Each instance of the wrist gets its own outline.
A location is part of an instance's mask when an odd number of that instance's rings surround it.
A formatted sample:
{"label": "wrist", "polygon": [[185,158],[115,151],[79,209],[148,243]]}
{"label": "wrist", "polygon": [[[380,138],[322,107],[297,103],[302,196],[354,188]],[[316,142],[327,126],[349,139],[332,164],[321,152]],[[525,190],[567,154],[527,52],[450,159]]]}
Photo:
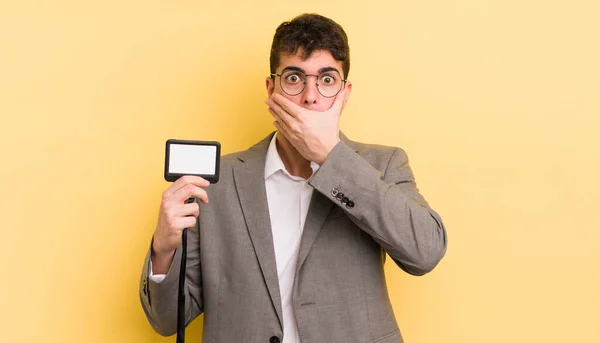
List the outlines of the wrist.
{"label": "wrist", "polygon": [[154,249],[154,243],[151,249],[151,254],[150,258],[152,263],[152,274],[167,274],[173,260],[176,251],[168,252],[158,252]]}
{"label": "wrist", "polygon": [[167,257],[174,255],[175,251],[175,249],[171,250],[167,250],[165,251],[160,243],[160,240],[156,239],[157,238],[153,236],[151,247],[151,255],[153,259],[163,260]]}
{"label": "wrist", "polygon": [[340,141],[340,140],[337,136],[336,139],[330,144],[326,147],[324,154],[323,153],[321,157],[320,155],[319,161],[314,161],[320,165],[324,163],[324,162],[327,158],[331,152]]}

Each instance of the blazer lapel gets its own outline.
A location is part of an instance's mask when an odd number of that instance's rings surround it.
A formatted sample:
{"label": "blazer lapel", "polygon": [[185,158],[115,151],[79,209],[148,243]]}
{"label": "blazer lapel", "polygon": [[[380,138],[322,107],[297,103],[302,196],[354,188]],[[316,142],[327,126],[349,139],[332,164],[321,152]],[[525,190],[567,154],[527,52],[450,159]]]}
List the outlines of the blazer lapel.
{"label": "blazer lapel", "polygon": [[326,196],[315,190],[312,196],[310,206],[306,218],[299,250],[299,252],[296,269],[296,280],[299,271],[309,252],[317,236],[320,231],[329,212],[333,205],[333,202],[329,200]]}
{"label": "blazer lapel", "polygon": [[244,217],[259,264],[274,307],[278,316],[281,326],[283,327],[282,309],[273,240],[265,185],[264,174],[267,149],[273,134],[241,154],[239,158],[241,163],[236,164],[233,169],[235,186],[237,190]]}
{"label": "blazer lapel", "polygon": [[[300,269],[306,258],[316,238],[322,227],[327,216],[333,205],[333,202],[326,197],[326,196],[315,190],[312,196],[310,205],[305,222],[305,226],[304,226],[296,269],[296,279]],[[356,145],[351,141],[340,131],[340,140],[356,151]]]}

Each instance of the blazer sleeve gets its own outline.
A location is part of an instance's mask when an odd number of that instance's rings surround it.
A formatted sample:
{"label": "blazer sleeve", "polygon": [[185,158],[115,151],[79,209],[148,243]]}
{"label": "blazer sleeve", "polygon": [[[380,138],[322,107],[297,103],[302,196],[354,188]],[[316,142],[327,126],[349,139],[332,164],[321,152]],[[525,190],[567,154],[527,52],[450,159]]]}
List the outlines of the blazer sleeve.
{"label": "blazer sleeve", "polygon": [[385,158],[377,157],[381,171],[373,166],[341,140],[335,147],[322,165],[309,181],[312,186],[346,211],[353,222],[372,237],[393,259],[400,268],[413,275],[422,275],[432,270],[445,254],[447,247],[447,235],[440,216],[432,210],[418,190],[405,152],[398,148],[379,148],[378,155],[385,155]]}
{"label": "blazer sleeve", "polygon": [[[181,247],[177,248],[170,268],[164,279],[158,283],[150,280],[149,275],[150,260],[152,243],[143,264],[139,291],[141,303],[148,320],[155,331],[164,336],[174,335],[177,330],[177,313],[178,283],[182,256]],[[188,230],[187,239],[186,280],[184,289],[185,293],[185,308],[186,326],[195,318],[203,312],[203,307],[200,260],[199,235],[198,220],[195,227]]]}

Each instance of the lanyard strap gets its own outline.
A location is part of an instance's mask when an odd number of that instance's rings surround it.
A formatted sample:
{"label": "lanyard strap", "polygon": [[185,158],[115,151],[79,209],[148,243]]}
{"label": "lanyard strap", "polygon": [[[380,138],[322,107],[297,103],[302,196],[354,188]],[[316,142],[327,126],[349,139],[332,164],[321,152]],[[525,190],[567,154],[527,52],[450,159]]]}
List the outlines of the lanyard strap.
{"label": "lanyard strap", "polygon": [[185,292],[184,288],[186,275],[186,267],[187,245],[187,230],[189,229],[184,229],[182,233],[182,257],[179,276],[178,296],[177,313],[177,334],[176,343],[184,343],[185,339]]}
{"label": "lanyard strap", "polygon": [[[177,332],[176,343],[184,343],[185,339],[185,288],[184,290],[186,275],[187,245],[187,233],[188,229],[184,229],[182,233],[182,253],[179,276],[178,294],[177,313]],[[191,203],[195,201],[195,198],[189,198],[185,203]]]}

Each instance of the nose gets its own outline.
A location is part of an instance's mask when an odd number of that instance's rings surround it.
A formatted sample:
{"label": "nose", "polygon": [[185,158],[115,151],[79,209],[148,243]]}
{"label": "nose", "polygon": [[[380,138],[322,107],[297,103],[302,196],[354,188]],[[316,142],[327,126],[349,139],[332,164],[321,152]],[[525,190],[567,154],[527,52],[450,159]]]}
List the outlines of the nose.
{"label": "nose", "polygon": [[317,87],[316,80],[311,77],[307,77],[306,82],[305,89],[303,93],[302,94],[302,100],[303,104],[308,105],[312,105],[317,104],[318,99],[320,94]]}

